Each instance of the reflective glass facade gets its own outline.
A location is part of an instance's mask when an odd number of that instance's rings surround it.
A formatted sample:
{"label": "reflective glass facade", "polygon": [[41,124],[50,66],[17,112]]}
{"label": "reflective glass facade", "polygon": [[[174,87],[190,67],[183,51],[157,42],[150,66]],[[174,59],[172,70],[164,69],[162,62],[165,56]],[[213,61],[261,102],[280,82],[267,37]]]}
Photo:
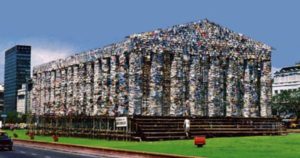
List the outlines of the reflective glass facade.
{"label": "reflective glass facade", "polygon": [[1,83],[0,86],[0,113],[4,112],[3,111],[4,101],[4,87]]}
{"label": "reflective glass facade", "polygon": [[30,75],[31,55],[31,46],[29,46],[17,45],[10,49],[5,52],[5,77],[4,82],[5,86],[4,99],[4,108],[5,112],[17,111],[16,110],[17,90],[21,88],[22,84],[22,83],[26,83],[26,80],[30,79]]}

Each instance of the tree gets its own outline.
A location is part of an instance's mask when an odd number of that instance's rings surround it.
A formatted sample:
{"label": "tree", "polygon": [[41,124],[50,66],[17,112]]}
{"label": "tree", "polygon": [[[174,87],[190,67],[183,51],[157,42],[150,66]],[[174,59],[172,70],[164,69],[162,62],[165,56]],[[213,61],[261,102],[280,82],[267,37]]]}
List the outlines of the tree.
{"label": "tree", "polygon": [[295,114],[299,119],[300,117],[300,91],[299,89],[295,91],[290,90],[284,91],[272,97],[272,108],[273,114],[278,115],[285,115],[290,113]]}
{"label": "tree", "polygon": [[12,112],[8,112],[6,122],[9,123],[17,123],[18,121],[18,113],[13,111]]}
{"label": "tree", "polygon": [[23,114],[15,112],[8,112],[6,122],[9,123],[19,123],[23,122],[21,123],[27,122],[27,118],[29,117],[29,114]]}

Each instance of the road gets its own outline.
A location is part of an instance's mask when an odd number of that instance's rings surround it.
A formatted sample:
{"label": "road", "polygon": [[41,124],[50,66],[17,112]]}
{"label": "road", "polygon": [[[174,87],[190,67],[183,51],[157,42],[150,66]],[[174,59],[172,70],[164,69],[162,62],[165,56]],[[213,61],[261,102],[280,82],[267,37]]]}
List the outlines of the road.
{"label": "road", "polygon": [[74,153],[69,153],[65,152],[57,151],[46,149],[37,148],[27,147],[19,145],[14,145],[14,147],[13,151],[1,150],[0,153],[0,158],[108,158],[110,157],[102,156],[88,155],[84,154]]}

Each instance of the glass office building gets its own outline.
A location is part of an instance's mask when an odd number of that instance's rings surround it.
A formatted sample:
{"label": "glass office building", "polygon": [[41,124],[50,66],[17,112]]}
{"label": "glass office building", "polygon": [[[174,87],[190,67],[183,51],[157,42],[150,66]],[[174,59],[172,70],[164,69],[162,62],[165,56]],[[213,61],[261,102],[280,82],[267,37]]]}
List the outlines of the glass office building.
{"label": "glass office building", "polygon": [[4,95],[4,108],[5,112],[17,111],[16,110],[17,93],[18,89],[22,88],[22,84],[29,80],[31,75],[30,76],[31,70],[30,71],[31,65],[31,46],[17,45],[10,49],[5,52],[5,71],[4,90],[5,88]]}
{"label": "glass office building", "polygon": [[4,112],[3,111],[4,101],[4,87],[1,83],[0,86],[0,113]]}

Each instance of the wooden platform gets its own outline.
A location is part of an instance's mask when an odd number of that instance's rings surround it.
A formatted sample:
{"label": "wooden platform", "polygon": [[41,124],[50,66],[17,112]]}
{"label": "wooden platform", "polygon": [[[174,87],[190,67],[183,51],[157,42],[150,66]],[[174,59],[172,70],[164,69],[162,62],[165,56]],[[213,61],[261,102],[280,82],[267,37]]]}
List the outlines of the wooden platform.
{"label": "wooden platform", "polygon": [[132,119],[132,125],[135,125],[135,132],[134,137],[139,137],[143,140],[185,139],[191,138],[195,136],[204,135],[207,137],[230,136],[238,136],[261,135],[280,135],[285,134],[285,129],[280,121],[274,118],[187,118],[191,121],[191,126],[189,134],[189,137],[187,137],[183,127],[183,123],[185,118],[181,117],[144,117],[136,117]]}

